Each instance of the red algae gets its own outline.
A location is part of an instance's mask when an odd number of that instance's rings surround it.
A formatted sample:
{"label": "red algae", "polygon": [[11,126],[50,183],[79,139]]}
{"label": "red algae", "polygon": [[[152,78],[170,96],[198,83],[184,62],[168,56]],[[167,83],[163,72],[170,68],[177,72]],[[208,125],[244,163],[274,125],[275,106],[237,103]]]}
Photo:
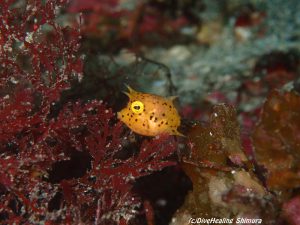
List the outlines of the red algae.
{"label": "red algae", "polygon": [[79,28],[64,27],[56,23],[56,14],[67,1],[30,1],[19,5],[12,1],[1,1],[0,46],[0,88],[0,116],[1,120],[0,129],[0,221],[6,224],[20,224],[24,223],[37,224],[79,224],[127,224],[141,213],[143,201],[132,189],[136,179],[176,164],[170,157],[177,148],[177,141],[169,136],[161,136],[150,140],[132,141],[120,122],[116,122],[115,113],[100,100],[81,101],[77,100],[61,102],[61,94],[72,87],[72,82],[80,82],[83,71],[83,62],[78,52],[80,36]]}

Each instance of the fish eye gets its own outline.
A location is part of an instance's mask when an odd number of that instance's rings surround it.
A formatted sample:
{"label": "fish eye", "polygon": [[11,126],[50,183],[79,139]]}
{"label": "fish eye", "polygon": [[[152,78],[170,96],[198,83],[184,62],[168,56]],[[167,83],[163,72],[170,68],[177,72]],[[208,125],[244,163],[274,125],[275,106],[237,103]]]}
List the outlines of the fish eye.
{"label": "fish eye", "polygon": [[142,112],[143,112],[144,108],[144,104],[142,102],[138,101],[134,101],[131,105],[131,109],[134,113],[138,114]]}

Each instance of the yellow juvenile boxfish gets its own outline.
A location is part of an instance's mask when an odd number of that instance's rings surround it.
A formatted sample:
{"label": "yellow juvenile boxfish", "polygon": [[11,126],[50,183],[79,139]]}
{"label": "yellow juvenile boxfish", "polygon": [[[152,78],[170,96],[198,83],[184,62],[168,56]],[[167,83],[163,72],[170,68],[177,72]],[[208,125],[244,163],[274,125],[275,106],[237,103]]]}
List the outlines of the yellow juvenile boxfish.
{"label": "yellow juvenile boxfish", "polygon": [[177,135],[184,136],[176,130],[180,125],[180,117],[175,107],[174,106],[173,101],[176,97],[171,97],[165,98],[157,95],[138,92],[127,86],[129,92],[123,92],[129,97],[129,101],[126,107],[119,112],[118,113],[118,118],[123,122],[133,131],[139,134],[147,136],[154,136],[165,133],[172,135]]}

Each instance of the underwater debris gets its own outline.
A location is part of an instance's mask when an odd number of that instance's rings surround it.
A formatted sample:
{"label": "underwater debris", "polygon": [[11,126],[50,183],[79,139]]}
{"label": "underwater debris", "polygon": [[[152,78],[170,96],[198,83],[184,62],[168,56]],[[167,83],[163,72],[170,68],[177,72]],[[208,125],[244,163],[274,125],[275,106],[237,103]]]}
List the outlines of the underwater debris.
{"label": "underwater debris", "polygon": [[118,0],[108,1],[93,1],[73,0],[69,6],[68,13],[82,13],[83,20],[82,29],[83,35],[93,40],[97,40],[97,44],[100,44],[102,49],[112,51],[119,51],[122,47],[129,46],[135,49],[139,49],[140,45],[155,45],[164,43],[169,45],[171,40],[177,42],[183,42],[187,40],[191,40],[194,38],[182,32],[183,28],[195,25],[196,26],[200,24],[200,17],[197,12],[203,10],[202,1],[197,0],[187,1],[176,0],[172,1],[167,0],[165,1],[150,0],[144,1],[122,1]]}
{"label": "underwater debris", "polygon": [[261,85],[266,86],[271,90],[276,88],[280,88],[287,83],[297,78],[298,76],[297,74],[299,69],[300,63],[300,53],[295,49],[291,49],[285,52],[281,51],[273,51],[267,54],[265,54],[258,58],[253,70],[254,75],[256,78],[260,78]]}
{"label": "underwater debris", "polygon": [[263,12],[256,9],[254,5],[250,3],[239,6],[241,7],[237,9],[235,9],[237,15],[236,15],[234,27],[234,32],[236,37],[238,41],[249,41],[249,39],[263,37],[265,32],[265,27],[258,25],[261,25],[267,14]]}

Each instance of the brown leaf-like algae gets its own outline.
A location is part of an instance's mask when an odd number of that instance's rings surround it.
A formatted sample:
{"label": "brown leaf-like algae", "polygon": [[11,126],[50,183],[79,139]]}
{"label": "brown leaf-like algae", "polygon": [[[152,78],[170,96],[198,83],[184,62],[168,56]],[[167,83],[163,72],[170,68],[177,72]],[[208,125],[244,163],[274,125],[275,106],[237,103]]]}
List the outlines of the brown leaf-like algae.
{"label": "brown leaf-like algae", "polygon": [[[266,219],[274,216],[274,206],[269,210],[265,210],[266,206],[270,204],[271,195],[265,189],[260,181],[255,177],[253,164],[247,158],[244,153],[241,145],[239,124],[236,117],[236,113],[234,107],[224,104],[215,106],[211,115],[209,122],[205,125],[196,124],[187,135],[190,141],[191,151],[183,158],[182,167],[191,179],[193,183],[193,190],[187,196],[184,204],[177,212],[173,218],[172,224],[187,224],[186,216],[194,218],[225,218],[233,220],[238,217],[257,218],[263,218],[271,222],[265,224],[272,224],[271,220]],[[225,221],[227,224],[231,221]]]}
{"label": "brown leaf-like algae", "polygon": [[300,178],[299,174],[300,170],[300,110],[300,97],[297,93],[289,92],[281,93],[277,91],[273,91],[269,96],[263,107],[263,111],[260,122],[257,125],[253,137],[253,142],[255,149],[256,158],[259,164],[264,166],[267,170],[266,178],[267,180],[267,185],[270,190],[275,191],[282,200],[288,197],[292,193],[293,189],[300,187]]}

